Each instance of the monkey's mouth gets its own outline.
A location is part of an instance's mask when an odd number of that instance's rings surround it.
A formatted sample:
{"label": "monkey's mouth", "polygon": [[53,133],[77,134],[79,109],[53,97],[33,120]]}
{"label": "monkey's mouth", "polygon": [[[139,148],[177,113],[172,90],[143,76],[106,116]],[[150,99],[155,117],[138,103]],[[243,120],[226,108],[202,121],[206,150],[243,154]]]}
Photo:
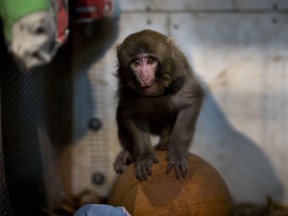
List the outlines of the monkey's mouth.
{"label": "monkey's mouth", "polygon": [[141,88],[145,90],[145,89],[149,89],[149,88],[153,87],[154,83],[155,82],[150,82],[148,83],[143,84],[142,83]]}
{"label": "monkey's mouth", "polygon": [[152,84],[144,86],[141,88],[142,92],[146,95],[148,95],[153,94],[154,90],[154,83],[152,83]]}

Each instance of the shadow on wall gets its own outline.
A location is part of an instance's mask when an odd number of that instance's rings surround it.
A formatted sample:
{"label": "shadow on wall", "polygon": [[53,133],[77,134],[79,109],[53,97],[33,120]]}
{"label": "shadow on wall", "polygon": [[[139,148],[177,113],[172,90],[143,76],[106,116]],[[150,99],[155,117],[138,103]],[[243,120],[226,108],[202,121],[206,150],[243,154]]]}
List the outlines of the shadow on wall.
{"label": "shadow on wall", "polygon": [[275,172],[268,158],[262,150],[251,140],[246,136],[235,130],[229,123],[214,98],[211,92],[207,91],[207,94],[202,111],[199,118],[192,151],[200,155],[213,165],[218,170],[225,180],[235,201],[238,202],[244,201],[257,202],[266,202],[266,197],[271,196],[276,199],[281,200],[283,197],[283,186],[277,177]]}

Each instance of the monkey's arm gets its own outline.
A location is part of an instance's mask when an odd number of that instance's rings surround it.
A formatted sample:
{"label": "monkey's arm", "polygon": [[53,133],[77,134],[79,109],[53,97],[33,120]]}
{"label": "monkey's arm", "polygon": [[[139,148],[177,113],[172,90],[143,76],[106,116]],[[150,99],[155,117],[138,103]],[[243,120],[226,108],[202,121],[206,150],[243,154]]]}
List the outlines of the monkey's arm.
{"label": "monkey's arm", "polygon": [[199,115],[202,103],[203,95],[203,91],[199,84],[193,80],[185,84],[182,90],[180,90],[174,99],[174,103],[178,106],[179,110],[173,129],[170,139],[168,150],[168,163],[166,172],[169,173],[174,165],[175,174],[178,179],[182,173],[183,178],[188,173],[188,167],[187,158],[189,146],[193,138],[195,130],[197,119]]}
{"label": "monkey's arm", "polygon": [[[148,176],[152,174],[151,167],[153,163],[157,163],[159,161],[154,157],[153,150],[151,144],[148,125],[143,121],[138,120],[134,119],[128,114],[124,111],[118,111],[117,115],[118,131],[119,138],[121,143],[123,147],[133,155],[135,162],[135,175],[137,179],[141,180],[147,180]],[[113,167],[119,167],[123,166],[123,160],[118,161],[119,165],[117,165],[117,159]],[[122,172],[124,170],[118,170],[118,172]]]}
{"label": "monkey's arm", "polygon": [[188,171],[188,166],[187,159],[188,149],[193,137],[195,129],[196,119],[197,116],[193,115],[194,110],[191,108],[187,108],[180,111],[176,120],[168,148],[168,163],[166,172],[169,173],[174,166],[175,173],[177,178],[179,178],[181,174],[184,178]]}

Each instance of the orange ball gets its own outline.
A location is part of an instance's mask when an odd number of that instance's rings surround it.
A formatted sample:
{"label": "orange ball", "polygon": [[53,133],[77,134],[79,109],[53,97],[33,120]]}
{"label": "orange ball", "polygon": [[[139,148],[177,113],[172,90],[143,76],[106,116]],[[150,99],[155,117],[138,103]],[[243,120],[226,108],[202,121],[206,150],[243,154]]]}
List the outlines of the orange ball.
{"label": "orange ball", "polygon": [[147,181],[138,181],[134,175],[134,164],[130,165],[118,178],[115,183],[109,198],[109,204],[116,206],[124,206],[132,216],[220,216],[232,216],[232,203],[229,191],[225,183],[219,173],[210,165],[204,160],[193,154],[189,154],[188,159],[189,169],[187,177],[177,179],[173,169],[167,176],[166,171],[167,162],[166,159],[166,152],[156,151],[156,156],[159,160],[159,164],[152,164],[152,174]]}

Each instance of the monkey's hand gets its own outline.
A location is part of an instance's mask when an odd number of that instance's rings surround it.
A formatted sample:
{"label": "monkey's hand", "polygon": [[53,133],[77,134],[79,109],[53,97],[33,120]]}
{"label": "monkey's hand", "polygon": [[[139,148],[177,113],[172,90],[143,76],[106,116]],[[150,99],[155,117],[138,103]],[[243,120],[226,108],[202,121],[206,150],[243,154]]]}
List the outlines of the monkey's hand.
{"label": "monkey's hand", "polygon": [[175,153],[170,153],[167,158],[168,162],[166,172],[166,174],[169,174],[173,167],[174,167],[175,174],[177,178],[178,180],[182,174],[183,178],[184,177],[187,175],[188,171],[188,164],[186,156],[182,155],[178,155]]}
{"label": "monkey's hand", "polygon": [[133,163],[133,157],[129,151],[128,150],[124,150],[122,151],[118,154],[116,159],[114,163],[114,169],[116,172],[117,173],[122,173],[127,167],[132,161]]}
{"label": "monkey's hand", "polygon": [[149,155],[142,155],[137,158],[136,157],[135,166],[135,175],[137,179],[141,181],[145,180],[145,181],[149,178],[147,177],[152,175],[152,171],[151,168],[153,163],[157,163],[160,161],[156,158],[155,158],[153,154]]}

